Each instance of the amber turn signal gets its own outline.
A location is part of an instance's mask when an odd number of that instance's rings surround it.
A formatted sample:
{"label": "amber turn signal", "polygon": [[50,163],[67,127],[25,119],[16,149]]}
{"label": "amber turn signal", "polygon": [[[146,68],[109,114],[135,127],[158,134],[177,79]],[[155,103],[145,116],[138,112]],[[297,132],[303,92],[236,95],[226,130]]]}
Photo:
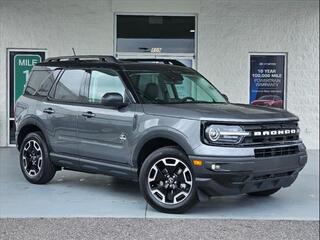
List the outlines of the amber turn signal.
{"label": "amber turn signal", "polygon": [[202,160],[200,160],[196,159],[192,161],[194,166],[202,166],[203,163]]}

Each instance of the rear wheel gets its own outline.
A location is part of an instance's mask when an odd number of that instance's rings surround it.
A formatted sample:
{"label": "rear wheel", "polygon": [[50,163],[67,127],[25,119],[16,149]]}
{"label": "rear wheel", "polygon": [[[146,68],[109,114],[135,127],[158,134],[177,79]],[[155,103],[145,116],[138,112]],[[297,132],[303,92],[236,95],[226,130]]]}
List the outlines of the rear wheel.
{"label": "rear wheel", "polygon": [[154,208],[162,212],[171,213],[181,213],[187,210],[195,204],[198,200],[196,192],[195,180],[192,168],[186,155],[182,151],[175,147],[163,147],[150,154],[146,159],[141,168],[139,178],[140,188],[147,202]]}
{"label": "rear wheel", "polygon": [[55,166],[51,162],[49,158],[48,148],[43,136],[40,132],[34,132],[28,134],[23,141],[21,145],[20,152],[20,166],[23,174],[28,181],[35,184],[44,184],[50,181],[54,176],[56,172]]}
{"label": "rear wheel", "polygon": [[273,189],[262,191],[247,193],[248,195],[253,196],[257,196],[262,197],[269,196],[279,191],[280,189],[281,188],[277,188]]}

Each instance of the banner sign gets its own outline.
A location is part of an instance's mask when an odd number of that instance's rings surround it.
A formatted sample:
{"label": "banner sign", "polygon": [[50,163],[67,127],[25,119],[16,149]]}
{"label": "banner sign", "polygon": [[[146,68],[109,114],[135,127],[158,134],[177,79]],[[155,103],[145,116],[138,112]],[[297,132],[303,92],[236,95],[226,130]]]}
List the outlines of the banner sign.
{"label": "banner sign", "polygon": [[9,144],[11,144],[13,140],[14,133],[12,132],[14,129],[14,105],[16,100],[21,96],[23,92],[24,86],[29,77],[30,72],[32,68],[35,64],[40,62],[45,59],[46,50],[28,49],[7,49],[8,59],[8,87],[9,87],[8,91],[9,125]]}
{"label": "banner sign", "polygon": [[285,107],[285,97],[286,75],[286,54],[259,54],[251,53],[250,56],[250,104],[255,105],[283,108]]}

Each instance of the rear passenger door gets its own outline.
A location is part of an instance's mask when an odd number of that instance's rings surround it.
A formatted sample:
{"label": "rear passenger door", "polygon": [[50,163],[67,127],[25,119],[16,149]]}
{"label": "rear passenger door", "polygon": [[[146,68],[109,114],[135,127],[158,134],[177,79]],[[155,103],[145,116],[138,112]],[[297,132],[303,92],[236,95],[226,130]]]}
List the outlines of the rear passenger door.
{"label": "rear passenger door", "polygon": [[131,153],[131,147],[130,142],[132,141],[134,116],[135,112],[135,104],[130,104],[126,107],[119,109],[115,107],[109,107],[101,105],[101,99],[104,94],[114,92],[121,94],[125,100],[131,102],[126,96],[126,88],[121,78],[116,71],[109,69],[88,70],[88,77],[86,87],[86,103],[81,108],[78,119],[78,135],[80,143],[79,146],[79,153],[83,160],[80,159],[80,164],[82,168],[88,171],[97,169],[107,168],[112,165],[127,165],[129,161]]}
{"label": "rear passenger door", "polygon": [[77,109],[82,100],[81,94],[83,81],[86,74],[85,70],[79,69],[66,69],[62,74],[50,92],[49,96],[49,100],[42,105],[43,114],[46,115],[46,128],[48,129],[52,152],[51,154],[54,161],[58,161],[65,166],[69,166],[72,168],[78,168],[78,160],[76,156],[78,155],[77,146],[79,142],[77,138],[77,128],[76,123],[77,113]]}

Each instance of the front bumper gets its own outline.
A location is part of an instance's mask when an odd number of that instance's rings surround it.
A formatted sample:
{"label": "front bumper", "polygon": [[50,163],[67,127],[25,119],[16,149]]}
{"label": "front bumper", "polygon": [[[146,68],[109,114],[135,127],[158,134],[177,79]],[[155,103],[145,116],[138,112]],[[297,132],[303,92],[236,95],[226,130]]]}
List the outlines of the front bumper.
{"label": "front bumper", "polygon": [[[193,167],[196,178],[196,182],[199,192],[210,196],[233,195],[261,191],[290,186],[295,180],[307,161],[307,154],[304,146],[301,144],[299,153],[295,154],[270,157],[262,157],[258,158],[253,156],[243,157],[225,157],[221,156],[217,157],[199,156],[189,156],[190,160],[200,159],[204,162],[202,166],[195,166]],[[212,170],[212,164],[218,165],[218,168]]]}

